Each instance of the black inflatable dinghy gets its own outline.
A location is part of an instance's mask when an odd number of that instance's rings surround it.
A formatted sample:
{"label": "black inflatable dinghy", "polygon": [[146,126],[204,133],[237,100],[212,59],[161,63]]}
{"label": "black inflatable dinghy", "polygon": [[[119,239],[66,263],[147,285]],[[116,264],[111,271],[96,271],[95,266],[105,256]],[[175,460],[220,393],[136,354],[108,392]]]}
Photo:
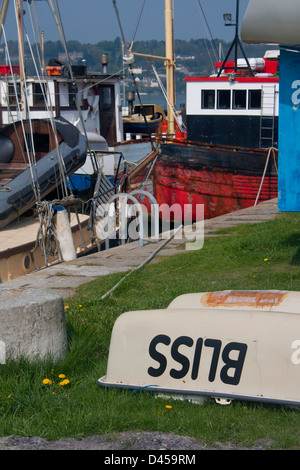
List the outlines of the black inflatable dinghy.
{"label": "black inflatable dinghy", "polygon": [[[34,119],[30,121],[20,121],[4,126],[0,131],[0,230],[34,206],[36,202],[36,188],[39,188],[40,199],[42,200],[61,183],[63,178],[72,174],[85,163],[87,151],[87,141],[84,135],[74,126],[63,118],[59,117],[54,119],[54,127],[49,119]],[[34,147],[35,158],[33,163],[31,154]]]}

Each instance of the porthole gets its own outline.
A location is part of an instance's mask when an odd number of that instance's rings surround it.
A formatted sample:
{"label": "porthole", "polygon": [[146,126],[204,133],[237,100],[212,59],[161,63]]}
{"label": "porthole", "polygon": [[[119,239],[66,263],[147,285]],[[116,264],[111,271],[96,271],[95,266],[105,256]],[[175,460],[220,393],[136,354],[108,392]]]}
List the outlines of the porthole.
{"label": "porthole", "polygon": [[23,267],[25,271],[28,271],[30,269],[31,265],[31,258],[29,254],[26,254],[23,259]]}

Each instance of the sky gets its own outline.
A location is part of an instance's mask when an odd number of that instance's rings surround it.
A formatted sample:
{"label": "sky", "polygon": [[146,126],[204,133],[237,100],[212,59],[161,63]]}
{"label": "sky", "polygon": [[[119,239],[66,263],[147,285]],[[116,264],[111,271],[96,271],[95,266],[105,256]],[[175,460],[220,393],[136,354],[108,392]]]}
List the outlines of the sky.
{"label": "sky", "polygon": [[[82,43],[89,43],[94,44],[103,40],[113,40],[121,36],[120,30],[112,0],[57,0],[63,24],[66,40],[77,40]],[[174,0],[174,24],[175,38],[185,40],[196,39],[208,36],[199,5],[200,3],[205,13],[213,37],[229,41],[233,39],[234,27],[225,27],[223,19],[223,13],[232,13],[233,21],[235,18],[236,0],[184,0]],[[144,6],[140,22],[134,40],[164,40],[165,35],[164,26],[164,0],[116,0],[117,5],[126,41],[132,41],[143,5]],[[44,32],[45,40],[59,40],[59,35],[47,0],[39,0],[36,2],[40,29]],[[5,32],[7,39],[16,39],[16,31],[14,11],[14,0],[10,0],[10,4],[5,25]],[[248,4],[250,0],[240,0],[240,26]],[[26,29],[30,30],[30,16],[28,11],[25,15],[25,24],[29,24]],[[24,1],[24,11],[29,10],[27,5]]]}

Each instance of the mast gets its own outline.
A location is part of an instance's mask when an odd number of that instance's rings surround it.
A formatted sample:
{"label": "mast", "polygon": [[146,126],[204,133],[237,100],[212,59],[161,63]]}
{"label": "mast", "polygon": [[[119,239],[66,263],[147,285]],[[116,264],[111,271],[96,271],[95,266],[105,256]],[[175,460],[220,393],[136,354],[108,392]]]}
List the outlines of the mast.
{"label": "mast", "polygon": [[128,52],[132,53],[135,57],[144,57],[150,59],[163,60],[166,70],[166,80],[168,100],[167,107],[168,129],[168,135],[173,137],[175,133],[175,121],[174,117],[175,97],[175,67],[174,44],[174,9],[173,4],[174,0],[165,0],[165,47],[166,57],[152,55],[132,52],[130,47]]}
{"label": "mast", "polygon": [[[16,17],[18,28],[18,36],[19,58],[20,73],[21,93],[21,108],[23,117],[26,117],[25,95],[25,91],[23,87],[24,83],[25,72],[24,67],[24,52],[23,29],[23,0],[16,0],[16,13],[17,19]],[[1,40],[4,25],[6,17],[9,4],[9,0],[2,0],[2,3],[0,13],[0,38]]]}
{"label": "mast", "polygon": [[9,4],[9,0],[3,0],[2,2],[0,14],[0,39],[1,39],[3,31],[2,27],[4,26],[5,21],[7,13],[8,6]]}
{"label": "mast", "polygon": [[173,112],[175,104],[175,72],[174,49],[174,15],[173,0],[165,0],[165,40],[166,60],[165,64],[166,70],[166,76],[167,94],[169,98],[170,103],[168,103],[167,113],[168,123],[168,134],[173,136],[175,132],[175,125],[174,116]]}
{"label": "mast", "polygon": [[18,29],[18,36],[19,58],[20,76],[21,100],[20,104],[22,113],[22,116],[25,120],[27,117],[27,111],[25,93],[25,76],[24,49],[23,26],[23,0],[16,0],[16,10]]}
{"label": "mast", "polygon": [[[233,41],[224,60],[220,69],[217,76],[219,77],[224,69],[226,71],[226,63],[234,47],[234,59],[235,65],[234,69],[236,75],[237,73],[238,48],[239,46],[241,50],[247,65],[246,69],[250,72],[251,76],[255,76],[252,70],[240,39],[239,34],[239,13],[240,9],[239,8],[240,0],[236,0],[236,18],[235,23],[225,23],[225,26],[235,26],[235,36]],[[225,20],[225,17],[227,14],[223,16]],[[229,16],[231,20],[231,15],[229,15]]]}

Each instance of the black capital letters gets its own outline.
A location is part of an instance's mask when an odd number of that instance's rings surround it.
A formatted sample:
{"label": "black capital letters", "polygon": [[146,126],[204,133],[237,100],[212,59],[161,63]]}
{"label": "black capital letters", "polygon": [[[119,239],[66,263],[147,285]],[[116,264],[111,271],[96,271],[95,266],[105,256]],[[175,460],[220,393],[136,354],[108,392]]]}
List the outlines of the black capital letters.
{"label": "black capital letters", "polygon": [[[234,342],[230,342],[223,348],[222,359],[225,364],[221,370],[220,377],[223,383],[234,385],[238,385],[240,381],[242,371],[246,355],[247,349],[247,344]],[[230,359],[229,355],[232,350],[240,351],[236,360]],[[234,374],[231,376],[228,375],[229,368],[234,370]]]}
{"label": "black capital letters", "polygon": [[160,364],[158,368],[156,369],[152,367],[148,367],[148,373],[153,377],[158,377],[163,374],[166,369],[167,363],[166,357],[162,354],[160,353],[156,350],[156,346],[160,343],[167,345],[169,345],[171,341],[170,337],[165,335],[157,335],[157,336],[153,338],[149,346],[149,352],[150,356]]}

